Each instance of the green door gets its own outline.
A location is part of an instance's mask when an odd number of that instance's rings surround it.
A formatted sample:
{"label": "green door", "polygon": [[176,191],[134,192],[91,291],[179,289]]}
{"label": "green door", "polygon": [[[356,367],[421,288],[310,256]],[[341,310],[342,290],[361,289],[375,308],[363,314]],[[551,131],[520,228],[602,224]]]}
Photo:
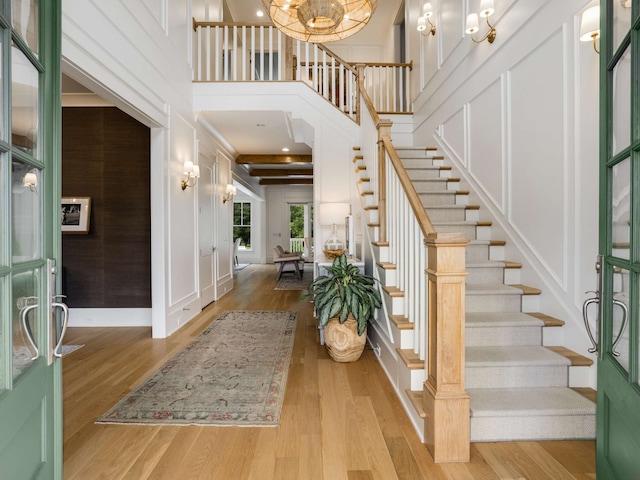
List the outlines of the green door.
{"label": "green door", "polygon": [[62,479],[62,420],[61,363],[56,348],[68,315],[65,305],[56,297],[61,282],[56,268],[60,252],[60,0],[0,0],[0,157],[0,480]]}
{"label": "green door", "polygon": [[627,1],[607,0],[601,3],[601,87],[600,208],[600,307],[597,416],[597,480],[616,479],[623,480],[640,479],[640,387],[639,383],[640,240],[640,43],[640,0]]}

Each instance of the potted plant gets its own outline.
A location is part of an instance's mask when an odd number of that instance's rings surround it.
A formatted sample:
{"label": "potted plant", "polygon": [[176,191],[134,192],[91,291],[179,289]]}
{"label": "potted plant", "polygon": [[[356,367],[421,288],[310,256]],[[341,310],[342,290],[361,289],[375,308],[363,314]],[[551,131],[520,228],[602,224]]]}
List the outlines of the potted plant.
{"label": "potted plant", "polygon": [[312,295],[316,314],[320,325],[324,327],[325,341],[330,356],[336,361],[345,362],[355,361],[359,358],[365,347],[367,324],[374,317],[375,309],[381,307],[382,303],[375,279],[371,276],[360,273],[359,268],[349,263],[345,254],[334,259],[332,266],[327,268],[329,275],[323,275],[316,278],[310,285],[306,298]]}

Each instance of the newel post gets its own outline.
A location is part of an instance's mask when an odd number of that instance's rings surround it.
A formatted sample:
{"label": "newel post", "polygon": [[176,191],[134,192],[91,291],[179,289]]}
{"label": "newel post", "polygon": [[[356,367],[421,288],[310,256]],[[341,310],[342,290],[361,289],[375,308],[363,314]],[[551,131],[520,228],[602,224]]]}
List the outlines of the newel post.
{"label": "newel post", "polygon": [[436,463],[469,462],[470,456],[470,418],[469,397],[464,386],[465,352],[465,278],[467,274],[465,270],[465,248],[468,242],[463,234],[451,233],[432,233],[427,235],[425,242],[428,252],[428,375],[423,388],[423,405],[425,413],[425,443]]}
{"label": "newel post", "polygon": [[378,179],[378,210],[379,232],[379,242],[387,242],[387,217],[386,212],[387,208],[386,195],[386,180],[387,176],[386,167],[386,152],[383,140],[384,135],[391,139],[391,129],[393,122],[388,119],[379,119],[376,125],[378,133],[378,138],[377,142],[378,148],[377,157]]}

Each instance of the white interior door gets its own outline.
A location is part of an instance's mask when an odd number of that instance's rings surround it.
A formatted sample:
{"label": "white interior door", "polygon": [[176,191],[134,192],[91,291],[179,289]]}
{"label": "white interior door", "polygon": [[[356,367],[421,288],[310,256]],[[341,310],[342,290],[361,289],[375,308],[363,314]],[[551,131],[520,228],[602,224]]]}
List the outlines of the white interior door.
{"label": "white interior door", "polygon": [[215,218],[214,197],[216,181],[216,169],[213,161],[199,154],[199,163],[201,175],[199,181],[198,197],[199,217],[199,266],[201,307],[202,309],[216,299],[216,271]]}

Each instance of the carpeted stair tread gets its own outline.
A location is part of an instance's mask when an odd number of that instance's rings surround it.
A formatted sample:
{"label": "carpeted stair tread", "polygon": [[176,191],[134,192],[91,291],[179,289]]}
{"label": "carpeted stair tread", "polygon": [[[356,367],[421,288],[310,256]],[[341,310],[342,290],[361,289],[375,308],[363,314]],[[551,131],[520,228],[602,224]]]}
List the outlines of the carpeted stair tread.
{"label": "carpeted stair tread", "polygon": [[504,367],[509,366],[540,366],[544,365],[551,366],[563,365],[567,366],[571,365],[571,361],[565,357],[541,346],[478,346],[476,347],[466,347],[465,351],[466,361],[465,363],[467,368],[491,367],[496,366]]}
{"label": "carpeted stair tread", "polygon": [[507,268],[507,262],[502,261],[484,260],[482,261],[467,261],[465,264],[466,268]]}
{"label": "carpeted stair tread", "polygon": [[471,417],[507,417],[540,416],[589,415],[595,415],[596,404],[574,390],[566,387],[542,387],[538,388],[472,389],[467,390],[470,398]]}
{"label": "carpeted stair tread", "polygon": [[502,284],[471,284],[465,286],[466,295],[489,295],[493,294],[504,295],[522,295],[522,290],[518,288],[512,287]]}
{"label": "carpeted stair tread", "polygon": [[510,327],[514,326],[523,327],[530,326],[541,327],[546,326],[544,322],[527,314],[515,312],[470,312],[465,314],[465,322],[467,327],[472,328],[495,327]]}

